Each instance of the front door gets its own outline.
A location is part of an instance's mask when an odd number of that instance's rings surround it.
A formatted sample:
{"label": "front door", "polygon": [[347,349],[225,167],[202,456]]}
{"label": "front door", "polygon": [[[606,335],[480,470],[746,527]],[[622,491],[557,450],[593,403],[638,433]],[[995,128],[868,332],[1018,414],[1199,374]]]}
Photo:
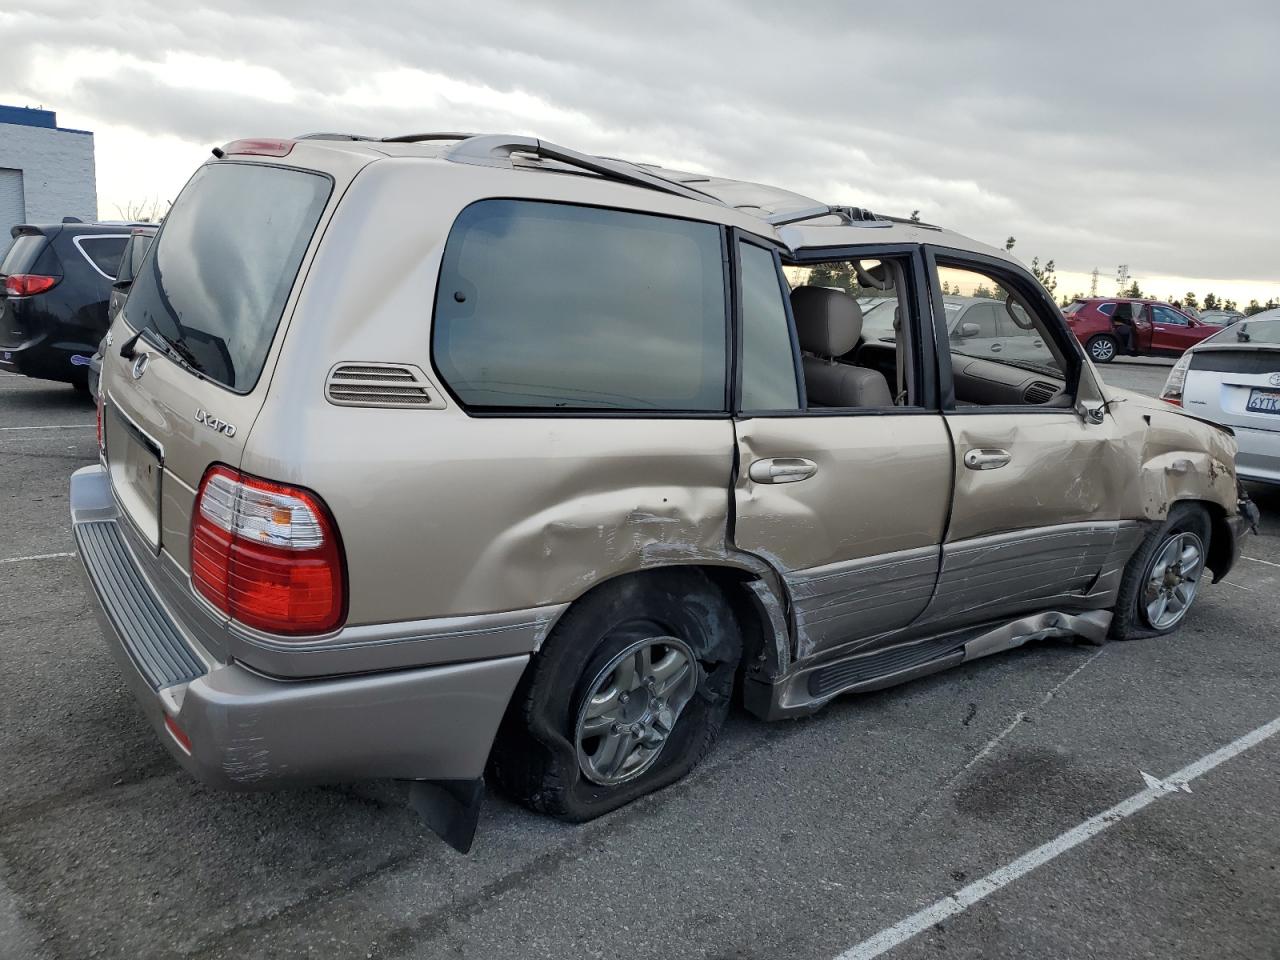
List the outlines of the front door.
{"label": "front door", "polygon": [[1176,354],[1180,354],[1200,340],[1191,319],[1170,307],[1159,305],[1151,305],[1152,348],[1158,351]]}
{"label": "front door", "polygon": [[[1082,415],[1080,399],[1093,400],[1097,387],[1060,315],[1037,282],[1013,265],[979,256],[940,250],[931,252],[933,288],[989,291],[1018,345],[995,357],[944,337],[942,324],[935,324],[937,341],[950,347],[940,358],[945,392],[949,378],[951,396],[943,396],[944,418],[955,447],[954,501],[945,539],[937,591],[924,618],[927,623],[954,627],[1036,610],[1080,605],[1110,558],[1126,547],[1131,527],[1113,512],[1128,479],[1115,444],[1112,418],[1093,424]],[[935,312],[942,314],[941,298],[935,298]]]}
{"label": "front door", "polygon": [[[735,546],[764,558],[778,570],[790,590],[798,631],[797,660],[843,647],[873,646],[920,616],[933,592],[951,493],[951,444],[945,424],[919,371],[925,367],[918,337],[921,296],[918,253],[907,247],[864,254],[857,260],[828,253],[829,261],[795,261],[783,272],[776,252],[746,240],[737,245],[742,370],[736,426],[739,455],[733,535]],[[860,302],[887,296],[897,299],[897,323],[862,330]]]}

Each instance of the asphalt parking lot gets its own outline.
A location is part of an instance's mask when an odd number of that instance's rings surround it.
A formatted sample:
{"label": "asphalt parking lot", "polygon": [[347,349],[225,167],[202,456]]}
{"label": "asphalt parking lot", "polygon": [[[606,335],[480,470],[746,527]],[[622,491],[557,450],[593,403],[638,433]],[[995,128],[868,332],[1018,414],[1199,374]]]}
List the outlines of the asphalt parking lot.
{"label": "asphalt parking lot", "polygon": [[[928,957],[1280,957],[1280,736],[1249,735],[1280,717],[1280,494],[1255,487],[1264,524],[1227,580],[1205,589],[1181,631],[1167,639],[1092,647],[1047,641],[877,694],[845,699],[807,720],[766,725],[737,712],[712,756],[688,780],[605,818],[578,828],[544,820],[491,793],[472,855],[460,857],[420,826],[394,782],[237,796],[203,788],[174,766],[138,713],[99,637],[78,577],[67,520],[67,476],[95,459],[92,408],[66,386],[0,376],[0,958],[524,957],[745,958]],[[1154,394],[1168,367],[1118,362],[1102,370],[1109,381]]]}

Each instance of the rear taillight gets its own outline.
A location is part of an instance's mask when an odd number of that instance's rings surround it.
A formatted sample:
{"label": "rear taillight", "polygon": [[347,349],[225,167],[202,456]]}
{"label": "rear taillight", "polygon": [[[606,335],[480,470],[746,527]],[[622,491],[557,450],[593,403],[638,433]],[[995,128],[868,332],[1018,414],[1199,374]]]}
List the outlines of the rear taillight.
{"label": "rear taillight", "polygon": [[1171,369],[1161,393],[1160,399],[1168,403],[1179,406],[1183,406],[1183,397],[1185,382],[1191,359],[1190,354],[1184,354]]}
{"label": "rear taillight", "polygon": [[340,627],[346,616],[346,590],[342,548],[334,521],[322,501],[310,491],[253,477],[223,466],[209,468],[201,482],[195,505],[191,546],[191,578],[196,590],[218,609],[242,624],[271,633],[292,635],[325,633]]}
{"label": "rear taillight", "polygon": [[30,274],[15,274],[5,277],[5,290],[7,295],[22,297],[36,295],[47,291],[56,285],[60,278],[51,276]]}

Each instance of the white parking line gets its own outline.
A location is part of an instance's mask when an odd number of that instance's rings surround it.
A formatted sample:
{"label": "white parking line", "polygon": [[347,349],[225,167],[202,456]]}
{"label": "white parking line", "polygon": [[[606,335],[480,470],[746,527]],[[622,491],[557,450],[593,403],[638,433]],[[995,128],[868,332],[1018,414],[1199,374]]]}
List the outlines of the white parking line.
{"label": "white parking line", "polygon": [[68,429],[96,429],[96,424],[60,424],[55,425],[16,426],[12,427],[0,427],[0,432],[7,431],[24,431],[45,430]]}
{"label": "white parking line", "polygon": [[1280,563],[1250,557],[1242,555],[1242,558],[1257,563],[1280,568]]}
{"label": "white parking line", "polygon": [[62,552],[60,553],[54,553],[7,558],[0,558],[0,564],[4,564],[31,561],[62,558],[69,558],[77,555],[73,552]]}
{"label": "white parking line", "polygon": [[1183,768],[1162,781],[1142,775],[1150,786],[1002,867],[841,953],[835,960],[869,960],[886,952],[944,920],[958,914],[1042,865],[1081,844],[1168,794],[1186,789],[1187,784],[1280,732],[1279,717]]}

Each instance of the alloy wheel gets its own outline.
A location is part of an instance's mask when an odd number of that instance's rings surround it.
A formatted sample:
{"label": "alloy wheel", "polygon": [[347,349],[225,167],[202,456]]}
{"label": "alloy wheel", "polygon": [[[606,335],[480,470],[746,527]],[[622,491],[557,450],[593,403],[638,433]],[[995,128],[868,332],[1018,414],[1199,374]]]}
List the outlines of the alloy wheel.
{"label": "alloy wheel", "polygon": [[1090,348],[1090,352],[1093,359],[1097,361],[1104,362],[1108,361],[1114,357],[1116,348],[1112,341],[1106,338],[1100,338],[1093,341]]}
{"label": "alloy wheel", "polygon": [[691,648],[677,637],[665,636],[639,638],[611,659],[592,681],[578,713],[575,738],[580,769],[588,779],[600,785],[612,786],[637,777],[654,764],[671,734],[680,715],[698,687],[701,668]]}
{"label": "alloy wheel", "polygon": [[1203,544],[1195,533],[1182,532],[1171,535],[1158,550],[1149,573],[1143,595],[1146,620],[1153,629],[1161,630],[1171,628],[1185,616],[1195,597],[1204,568]]}

